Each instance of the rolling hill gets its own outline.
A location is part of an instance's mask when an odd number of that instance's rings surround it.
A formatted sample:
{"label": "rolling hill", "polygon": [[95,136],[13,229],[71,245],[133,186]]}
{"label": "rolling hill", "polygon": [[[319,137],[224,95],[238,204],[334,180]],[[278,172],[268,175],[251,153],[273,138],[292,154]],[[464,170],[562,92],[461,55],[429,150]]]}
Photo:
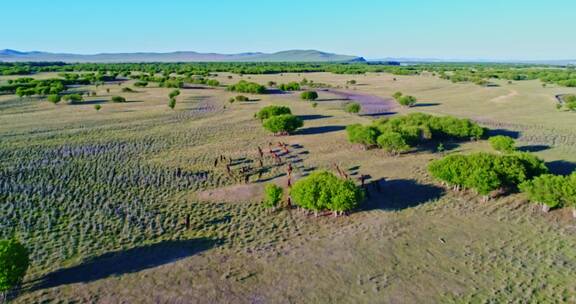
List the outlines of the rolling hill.
{"label": "rolling hill", "polygon": [[228,61],[233,62],[335,62],[364,61],[364,58],[355,56],[334,54],[313,50],[291,50],[272,53],[264,53],[256,52],[233,54],[203,53],[188,51],[183,51],[164,53],[141,52],[133,53],[110,53],[88,54],[53,53],[36,51],[26,52],[6,49],[0,51],[0,61],[9,62],[95,62],[99,63],[114,62],[224,62]]}

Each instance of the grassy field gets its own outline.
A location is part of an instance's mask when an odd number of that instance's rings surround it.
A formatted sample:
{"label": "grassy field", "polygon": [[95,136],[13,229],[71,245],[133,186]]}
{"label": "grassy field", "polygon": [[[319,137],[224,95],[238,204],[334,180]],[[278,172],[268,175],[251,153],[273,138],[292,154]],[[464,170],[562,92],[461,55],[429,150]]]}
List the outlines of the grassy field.
{"label": "grassy field", "polygon": [[[369,123],[375,116],[352,115],[342,111],[343,97],[321,90],[317,108],[299,99],[298,93],[252,95],[257,101],[229,104],[226,100],[236,95],[221,88],[196,87],[182,90],[174,111],[167,107],[169,88],[135,88],[135,93],[121,93],[121,88],[132,84],[126,83],[76,89],[96,91],[98,95],[79,105],[53,104],[34,98],[20,100],[13,96],[0,96],[0,172],[5,194],[0,210],[0,227],[4,237],[15,227],[24,243],[32,250],[33,263],[17,303],[52,302],[149,303],[239,302],[268,303],[420,303],[424,302],[479,303],[576,302],[576,246],[575,227],[567,209],[544,214],[518,194],[485,203],[471,193],[451,193],[435,183],[426,175],[427,162],[442,156],[425,150],[394,157],[377,150],[365,151],[347,142],[344,127],[352,123]],[[576,88],[544,87],[534,80],[486,88],[469,84],[453,84],[430,75],[408,76],[373,74],[359,76],[311,73],[242,76],[247,80],[263,83],[308,80],[328,84],[335,90],[388,98],[397,90],[417,97],[422,105],[409,109],[395,108],[392,113],[424,112],[472,118],[503,134],[515,135],[522,146],[548,161],[556,172],[572,171],[576,157],[575,114],[555,110],[555,94],[576,93]],[[255,163],[258,148],[280,141],[290,144],[290,152],[282,161],[292,162],[298,176],[316,169],[346,168],[352,176],[369,175],[372,185],[368,201],[360,211],[344,217],[310,217],[293,209],[270,212],[260,205],[260,192],[266,181],[285,186],[284,167],[267,158],[263,176],[251,176],[248,185],[228,174],[222,165],[214,166],[214,159],[221,155],[233,159],[233,171]],[[252,114],[269,103],[287,105],[305,120],[304,128],[290,137],[275,137],[265,132]],[[452,153],[492,150],[485,141],[466,143],[446,143]],[[241,76],[222,73],[216,78],[223,84],[235,83]],[[108,103],[111,95],[123,95],[128,103]],[[346,81],[355,79],[358,85],[346,86]],[[103,105],[99,112],[94,109],[95,104]]]}

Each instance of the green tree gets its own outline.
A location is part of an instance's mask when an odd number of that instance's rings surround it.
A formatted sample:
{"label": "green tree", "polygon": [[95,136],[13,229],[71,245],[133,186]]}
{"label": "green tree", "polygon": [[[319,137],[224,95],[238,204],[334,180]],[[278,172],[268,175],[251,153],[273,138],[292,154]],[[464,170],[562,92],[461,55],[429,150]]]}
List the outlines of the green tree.
{"label": "green tree", "polygon": [[180,95],[180,90],[176,89],[177,90],[174,90],[169,93],[169,97],[170,99],[174,99],[176,97]]}
{"label": "green tree", "polygon": [[489,138],[489,141],[491,145],[496,151],[508,153],[512,152],[516,150],[515,145],[515,140],[512,138],[508,136],[501,135],[497,135]]}
{"label": "green tree", "polygon": [[406,95],[407,96],[402,96],[397,100],[400,105],[410,107],[414,106],[417,102],[417,100],[416,98],[412,96]]}
{"label": "green tree", "polygon": [[265,196],[264,205],[266,208],[270,208],[274,209],[278,206],[282,199],[283,193],[283,189],[280,187],[274,184],[271,183],[266,185],[265,190]]}
{"label": "green tree", "polygon": [[394,131],[389,131],[382,134],[378,136],[377,141],[379,147],[388,152],[397,155],[403,152],[407,151],[411,148],[406,141],[402,134]]}
{"label": "green tree", "polygon": [[98,104],[96,104],[95,106],[94,104],[94,109],[97,111],[101,110],[102,106]]}
{"label": "green tree", "polygon": [[354,124],[346,127],[347,134],[348,136],[348,140],[352,143],[360,144],[364,146],[364,148],[368,148],[377,145],[377,137],[381,134],[377,128],[373,126],[363,126],[360,124]]}
{"label": "green tree", "polygon": [[287,114],[292,114],[290,108],[285,106],[281,106],[272,105],[262,108],[256,115],[256,117],[261,120],[264,120],[269,118],[273,116]]}
{"label": "green tree", "polygon": [[296,205],[302,208],[313,211],[317,215],[319,211],[328,210],[333,211],[336,216],[340,213],[351,210],[358,207],[360,203],[364,200],[364,192],[351,181],[340,179],[330,172],[324,171],[317,171],[312,173],[308,176],[299,180],[294,184],[290,193]]}
{"label": "green tree", "polygon": [[15,238],[10,239],[0,240],[0,293],[3,297],[8,292],[21,284],[30,263],[28,250],[18,241]]}
{"label": "green tree", "polygon": [[315,91],[305,91],[301,93],[300,97],[304,100],[313,101],[317,99],[318,97],[318,93]]}
{"label": "green tree", "polygon": [[52,103],[55,104],[59,103],[61,100],[61,96],[57,94],[52,94],[47,97],[47,100]]}
{"label": "green tree", "polygon": [[172,109],[174,109],[176,105],[176,99],[174,98],[170,98],[168,104],[168,106]]}
{"label": "green tree", "polygon": [[288,114],[284,114],[280,115],[276,115],[264,120],[263,126],[267,130],[275,134],[282,135],[286,135],[291,133],[303,126],[303,121],[298,117],[294,115]]}
{"label": "green tree", "polygon": [[450,155],[438,160],[433,161],[428,165],[428,170],[432,176],[457,189],[464,188],[474,189],[480,194],[486,196],[492,191],[499,189],[515,189],[522,183],[535,177],[548,172],[543,161],[527,153],[516,153],[503,155],[499,155],[486,153],[475,153],[467,155]]}
{"label": "green tree", "polygon": [[540,204],[542,204],[543,210],[546,212],[551,209],[562,207],[566,205],[573,204],[572,199],[574,199],[574,188],[569,186],[575,186],[569,184],[567,178],[563,176],[549,174],[545,174],[525,182],[520,185],[520,190],[527,195],[530,201]]}

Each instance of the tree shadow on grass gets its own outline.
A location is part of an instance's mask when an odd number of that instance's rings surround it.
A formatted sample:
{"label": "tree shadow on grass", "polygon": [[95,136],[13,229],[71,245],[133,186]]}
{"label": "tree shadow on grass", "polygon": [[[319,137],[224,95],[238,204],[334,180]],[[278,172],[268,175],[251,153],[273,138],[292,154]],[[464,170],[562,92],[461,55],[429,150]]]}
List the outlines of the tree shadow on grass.
{"label": "tree shadow on grass", "polygon": [[366,201],[362,209],[367,210],[381,209],[386,210],[401,210],[415,206],[438,199],[446,192],[443,188],[430,184],[421,184],[414,180],[401,179],[391,180],[380,179],[369,183],[366,188],[368,192]]}
{"label": "tree shadow on grass", "polygon": [[360,116],[371,117],[376,117],[387,116],[397,114],[397,112],[378,112],[376,113],[368,113],[360,114]]}
{"label": "tree shadow on grass", "polygon": [[298,117],[302,119],[303,120],[316,120],[318,119],[329,118],[333,116],[319,115],[299,115]]}
{"label": "tree shadow on grass", "polygon": [[550,149],[550,146],[548,145],[529,145],[527,146],[523,146],[518,148],[518,151],[525,152],[538,152]]}
{"label": "tree shadow on grass", "polygon": [[575,171],[576,171],[576,163],[571,162],[562,160],[556,160],[558,161],[547,162],[546,164],[549,169],[551,173],[561,175],[569,175]]}
{"label": "tree shadow on grass", "polygon": [[345,126],[338,125],[334,125],[332,126],[312,127],[307,128],[299,130],[294,134],[301,135],[307,135],[322,134],[340,131],[345,129]]}
{"label": "tree shadow on grass", "polygon": [[38,280],[28,283],[30,291],[45,289],[75,283],[86,283],[114,276],[137,272],[177,261],[219,245],[222,241],[213,239],[201,238],[200,239],[171,241],[166,241],[155,244],[133,248],[125,251],[111,252],[88,260],[79,265],[55,271]]}
{"label": "tree shadow on grass", "polygon": [[440,103],[418,103],[412,106],[413,107],[431,107],[440,105]]}
{"label": "tree shadow on grass", "polygon": [[337,101],[350,101],[350,99],[348,98],[320,98],[315,100],[318,102],[322,102]]}
{"label": "tree shadow on grass", "polygon": [[73,102],[68,104],[71,105],[76,106],[81,105],[92,105],[108,103],[109,101],[110,100],[99,99],[97,100],[90,100],[78,102]]}
{"label": "tree shadow on grass", "polygon": [[508,136],[512,138],[517,139],[520,137],[521,133],[522,132],[504,129],[489,129],[488,131],[487,129],[486,136],[488,137],[497,136],[499,135]]}
{"label": "tree shadow on grass", "polygon": [[279,89],[266,89],[265,93],[263,94],[276,95],[288,94],[290,93]]}

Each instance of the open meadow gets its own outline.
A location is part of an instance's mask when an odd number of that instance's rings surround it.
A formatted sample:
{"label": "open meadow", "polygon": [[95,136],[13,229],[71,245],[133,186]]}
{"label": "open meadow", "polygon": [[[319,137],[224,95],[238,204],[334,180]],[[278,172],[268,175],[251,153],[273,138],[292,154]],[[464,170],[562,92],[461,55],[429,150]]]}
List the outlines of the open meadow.
{"label": "open meadow", "polygon": [[[556,110],[557,94],[576,94],[576,89],[552,84],[545,86],[538,80],[511,81],[493,80],[497,86],[455,83],[426,71],[415,76],[377,72],[355,75],[324,72],[262,74],[258,75],[219,72],[212,76],[219,85],[185,83],[172,110],[167,105],[171,89],[154,84],[135,86],[137,80],[121,77],[117,80],[69,87],[68,93],[89,93],[82,102],[53,104],[38,96],[0,95],[0,237],[9,237],[14,231],[31,252],[31,264],[15,303],[454,303],[531,303],[576,302],[576,223],[568,207],[544,213],[519,192],[486,200],[472,191],[453,191],[429,175],[428,162],[450,155],[494,150],[488,141],[442,141],[442,152],[434,142],[395,156],[380,149],[365,149],[348,141],[346,126],[418,112],[467,118],[489,129],[489,135],[507,135],[516,139],[519,150],[530,152],[544,160],[553,173],[568,174],[576,169],[576,113]],[[326,212],[317,217],[295,208],[266,209],[262,203],[265,184],[273,183],[288,189],[286,165],[293,167],[295,181],[317,170],[343,171],[358,185],[360,176],[366,176],[366,200],[353,212],[336,217]],[[266,105],[287,105],[305,124],[289,136],[276,136],[264,129],[254,114]],[[240,93],[250,100],[228,102],[239,94],[225,89],[242,79],[261,84],[312,81],[319,96],[314,102],[301,100],[299,91],[272,89],[269,94]],[[401,107],[391,96],[398,91],[419,99],[414,107]],[[352,100],[363,105],[359,114],[346,113],[342,107]],[[59,73],[39,73],[28,77],[50,79]],[[111,96],[124,96],[125,102],[110,103]],[[0,85],[17,76],[0,76]],[[237,174],[258,167],[258,174]],[[281,156],[279,161],[267,155],[269,150]],[[259,159],[259,148],[267,153]]]}

